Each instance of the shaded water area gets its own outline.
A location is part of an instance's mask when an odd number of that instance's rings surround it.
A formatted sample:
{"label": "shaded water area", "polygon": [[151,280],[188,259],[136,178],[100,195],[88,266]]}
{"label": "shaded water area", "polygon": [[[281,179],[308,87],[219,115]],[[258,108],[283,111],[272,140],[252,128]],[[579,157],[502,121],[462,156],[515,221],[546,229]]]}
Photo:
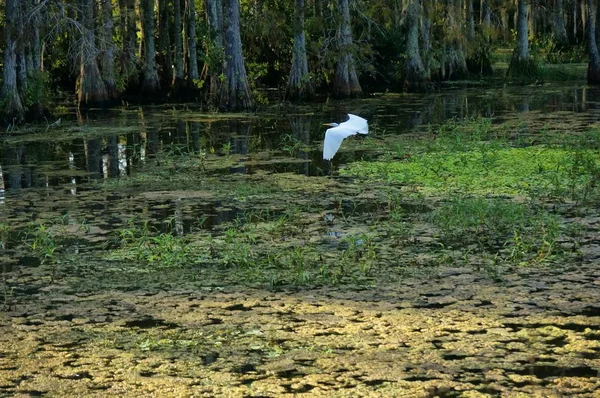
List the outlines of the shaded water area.
{"label": "shaded water area", "polygon": [[[318,396],[395,396],[418,397],[501,396],[594,396],[600,385],[600,223],[597,188],[591,181],[600,168],[599,147],[559,146],[577,136],[596,137],[600,115],[600,90],[574,84],[518,87],[456,89],[425,95],[392,94],[351,101],[330,101],[311,106],[271,105],[253,114],[204,113],[192,104],[121,108],[106,112],[64,113],[60,122],[14,130],[0,139],[0,228],[2,287],[0,294],[0,396]],[[455,189],[413,170],[415,181],[396,180],[394,165],[411,167],[447,145],[460,146],[494,171],[506,151],[517,160],[521,149],[540,148],[566,163],[549,166],[546,157],[539,161],[540,186],[478,191],[471,178],[469,188]],[[371,138],[346,140],[331,164],[321,161],[322,123],[342,120],[349,111],[369,119]],[[483,206],[490,221],[465,225],[463,220]],[[576,172],[591,179],[568,184],[555,169],[575,180]],[[462,126],[486,137],[475,142]],[[468,159],[458,151],[458,161],[467,170]],[[444,166],[432,174],[457,172]],[[495,212],[521,214],[513,219]],[[465,217],[456,215],[469,205]]]}

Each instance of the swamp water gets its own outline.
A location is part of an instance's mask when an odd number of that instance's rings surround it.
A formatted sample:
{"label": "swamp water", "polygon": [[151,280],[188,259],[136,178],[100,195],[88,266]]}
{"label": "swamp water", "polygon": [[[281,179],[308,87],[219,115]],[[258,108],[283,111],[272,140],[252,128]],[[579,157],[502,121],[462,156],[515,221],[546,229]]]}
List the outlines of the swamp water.
{"label": "swamp water", "polygon": [[[442,91],[431,95],[395,95],[310,106],[271,106],[255,114],[206,114],[189,106],[131,107],[79,117],[66,113],[60,123],[12,131],[0,140],[0,231],[2,278],[0,325],[0,396],[280,396],[302,394],[309,396],[593,396],[600,385],[600,252],[597,179],[600,175],[600,92],[580,85]],[[321,161],[320,148],[325,122],[341,120],[348,111],[368,118],[372,134],[384,139],[345,140],[332,166]]]}

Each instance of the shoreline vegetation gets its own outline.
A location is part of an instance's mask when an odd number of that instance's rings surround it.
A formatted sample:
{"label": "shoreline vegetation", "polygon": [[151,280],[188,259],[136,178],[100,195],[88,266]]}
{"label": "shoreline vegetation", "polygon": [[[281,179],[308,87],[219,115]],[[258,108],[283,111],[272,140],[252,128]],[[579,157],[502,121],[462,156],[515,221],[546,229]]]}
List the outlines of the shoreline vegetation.
{"label": "shoreline vegetation", "polygon": [[0,326],[0,394],[53,394],[83,397],[105,396],[264,395],[308,394],[314,396],[395,396],[400,390],[412,396],[494,396],[503,394],[593,396],[598,383],[599,356],[598,287],[597,203],[600,199],[600,128],[583,124],[567,133],[556,124],[547,124],[534,112],[496,123],[490,118],[453,119],[418,134],[386,134],[376,143],[348,141],[340,156],[362,149],[372,153],[371,160],[342,164],[339,174],[310,176],[258,170],[250,174],[231,174],[230,169],[272,156],[287,161],[320,149],[286,138],[282,152],[239,157],[225,147],[212,151],[208,147],[193,155],[175,149],[162,151],[130,175],[85,184],[74,197],[66,185],[53,189],[23,189],[17,198],[8,196],[0,228],[2,272]]}
{"label": "shoreline vegetation", "polygon": [[[0,123],[7,127],[0,132],[0,396],[123,397],[240,396],[385,397],[596,396],[600,379],[600,212],[600,125],[597,114],[600,57],[596,41],[597,0],[576,1],[277,0],[5,0],[0,2]],[[341,121],[350,112],[369,120],[369,136],[345,141],[331,163],[322,161],[323,121]]]}
{"label": "shoreline vegetation", "polygon": [[576,79],[594,84],[596,65],[595,24],[586,22],[596,13],[594,0],[582,9],[571,2],[557,1],[543,7],[525,2],[457,1],[434,2],[411,0],[399,5],[389,0],[372,5],[346,0],[328,1],[300,0],[279,2],[270,0],[251,2],[232,0],[152,0],[25,2],[6,0],[4,4],[3,39],[0,45],[2,61],[0,116],[4,125],[56,117],[57,97],[64,98],[81,109],[114,107],[123,104],[154,104],[192,102],[210,110],[245,112],[273,101],[309,102],[321,98],[356,98],[378,92],[426,92],[446,86],[477,84],[543,84]]}

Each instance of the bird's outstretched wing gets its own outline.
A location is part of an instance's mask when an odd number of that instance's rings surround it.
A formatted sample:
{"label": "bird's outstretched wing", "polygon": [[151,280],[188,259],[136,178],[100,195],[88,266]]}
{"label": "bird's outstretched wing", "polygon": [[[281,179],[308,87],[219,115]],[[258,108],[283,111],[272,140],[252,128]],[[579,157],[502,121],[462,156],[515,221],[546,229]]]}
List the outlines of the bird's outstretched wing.
{"label": "bird's outstretched wing", "polygon": [[327,160],[331,160],[335,155],[339,148],[342,142],[346,137],[357,134],[357,130],[348,128],[343,126],[346,123],[342,123],[342,124],[336,127],[331,128],[326,131],[323,147],[323,159]]}
{"label": "bird's outstretched wing", "polygon": [[323,160],[331,160],[335,155],[344,139],[349,136],[357,134],[357,133],[364,134],[368,134],[368,123],[366,119],[352,114],[348,114],[349,120],[346,121],[335,127],[331,128],[326,131],[323,149]]}
{"label": "bird's outstretched wing", "polygon": [[368,134],[368,124],[367,120],[361,117],[352,114],[348,114],[349,120],[340,124],[340,125],[354,130],[358,133],[363,134]]}

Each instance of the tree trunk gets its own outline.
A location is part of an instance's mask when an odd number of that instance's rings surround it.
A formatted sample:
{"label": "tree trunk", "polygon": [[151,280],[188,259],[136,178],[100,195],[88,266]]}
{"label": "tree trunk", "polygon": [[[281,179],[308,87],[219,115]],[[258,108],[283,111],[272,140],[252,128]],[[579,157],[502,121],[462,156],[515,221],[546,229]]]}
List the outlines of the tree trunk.
{"label": "tree trunk", "polygon": [[157,93],[160,89],[160,83],[157,70],[155,51],[154,26],[154,0],[141,0],[142,31],[143,31],[144,52],[143,56],[144,60],[143,70],[142,93],[148,94]]}
{"label": "tree trunk", "polygon": [[304,28],[304,0],[295,0],[294,36],[293,54],[290,75],[286,92],[286,98],[293,100],[302,100],[310,98],[314,95],[313,87],[310,81],[310,76],[308,71],[308,67],[306,51],[306,40]]}
{"label": "tree trunk", "polygon": [[120,32],[122,39],[122,45],[120,57],[120,72],[125,82],[128,83],[133,77],[137,75],[137,70],[138,60],[136,54],[137,31],[136,22],[136,16],[134,4],[134,0],[119,0],[120,24]]}
{"label": "tree trunk", "polygon": [[432,42],[431,38],[432,32],[431,3],[426,1],[421,3],[421,8],[419,13],[420,17],[421,32],[420,39],[420,48],[422,56],[422,60],[425,76],[431,76],[431,62],[433,49],[432,48]]}
{"label": "tree trunk", "polygon": [[475,29],[474,14],[473,1],[475,0],[466,0],[466,8],[467,30],[467,39],[471,41],[474,40],[475,36]]}
{"label": "tree trunk", "polygon": [[[188,51],[189,66],[188,75],[188,83],[191,87],[195,87],[195,82],[199,81],[199,75],[198,62],[195,27],[196,21],[195,4],[195,0],[187,0],[187,33],[188,31],[187,39],[188,43],[187,47]],[[238,27],[239,25],[239,3],[238,5]]]}
{"label": "tree trunk", "polygon": [[159,10],[159,26],[157,32],[158,32],[159,72],[162,82],[167,82],[167,85],[171,83],[173,59],[171,48],[171,32],[170,28],[171,8],[168,0],[158,0]]}
{"label": "tree trunk", "polygon": [[362,96],[362,89],[358,80],[352,52],[353,48],[350,19],[349,0],[338,0],[341,16],[341,21],[339,29],[340,56],[337,65],[333,83],[333,95],[337,97],[358,97]]}
{"label": "tree trunk", "polygon": [[572,13],[570,13],[572,21],[572,31],[573,37],[575,42],[580,43],[579,39],[581,38],[580,33],[580,29],[579,18],[580,8],[575,5],[572,8]]}
{"label": "tree trunk", "polygon": [[587,33],[588,59],[589,57],[587,77],[588,84],[599,85],[600,83],[600,56],[596,39],[596,32],[597,0],[589,0],[588,3],[588,13],[587,11],[588,18],[586,35]]}
{"label": "tree trunk", "polygon": [[219,92],[219,76],[222,70],[223,62],[223,9],[221,0],[206,0],[207,18],[213,40],[212,47],[211,45],[207,51],[209,56],[209,62],[205,64],[206,72],[209,76],[209,94],[213,100],[216,98]]}
{"label": "tree trunk", "polygon": [[471,47],[471,51],[467,60],[468,72],[482,76],[491,76],[493,73],[492,64],[490,58],[491,52],[491,11],[489,5],[488,0],[480,0],[480,26],[478,38],[474,41],[475,45]]}
{"label": "tree trunk", "polygon": [[175,50],[174,61],[175,67],[173,72],[172,89],[175,93],[183,87],[184,79],[184,66],[183,43],[183,35],[182,31],[183,29],[181,17],[181,4],[180,0],[173,0],[174,16],[174,32]]}
{"label": "tree trunk", "polygon": [[13,122],[13,118],[20,122],[24,115],[24,110],[17,86],[17,71],[16,44],[18,28],[17,25],[18,21],[15,0],[6,0],[5,5],[5,19],[4,34],[5,44],[3,62],[3,83],[1,92],[1,96],[3,100],[1,112],[7,124]]}
{"label": "tree trunk", "polygon": [[507,75],[515,77],[519,77],[534,78],[537,72],[534,61],[530,59],[528,37],[528,8],[526,0],[518,0],[517,23],[517,33],[516,46],[513,52]]}
{"label": "tree trunk", "polygon": [[222,5],[221,0],[207,0],[206,4],[207,12],[207,18],[211,33],[214,37],[214,40],[217,46],[223,46],[223,36]]}
{"label": "tree trunk", "polygon": [[[42,56],[42,43],[40,33],[41,22],[42,20],[41,15],[41,11],[33,13],[33,42],[32,46],[33,48],[32,61],[33,71],[43,71]],[[39,0],[32,0],[34,6],[38,6]]]}
{"label": "tree trunk", "polygon": [[489,2],[489,0],[481,0],[482,23],[482,30],[487,40],[491,39],[490,38],[491,22],[491,8]]}
{"label": "tree trunk", "polygon": [[407,24],[406,43],[406,60],[404,64],[403,89],[410,92],[418,91],[422,91],[426,89],[428,85],[428,77],[425,72],[419,50],[419,21],[418,14],[420,7],[420,0],[411,0],[406,10],[405,24]]}
{"label": "tree trunk", "polygon": [[40,5],[39,0],[27,0],[25,7],[27,25],[27,44],[25,50],[27,51],[26,58],[26,79],[30,88],[28,92],[27,101],[29,102],[26,117],[30,120],[38,120],[44,117],[47,112],[47,106],[44,102],[49,91],[48,80],[42,70],[42,47],[41,43],[40,32],[42,21],[42,9],[37,7]]}
{"label": "tree trunk", "polygon": [[101,52],[102,50],[100,61],[102,76],[106,87],[108,98],[112,100],[116,99],[118,96],[115,71],[114,52],[112,12],[111,0],[102,0],[101,2],[103,21],[101,35]]}
{"label": "tree trunk", "polygon": [[18,36],[16,49],[17,63],[17,85],[19,90],[19,94],[22,100],[27,100],[28,75],[26,53],[29,52],[29,41],[25,39],[25,27],[24,25],[27,11],[26,9],[28,2],[21,1],[16,4],[17,26],[17,32]]}
{"label": "tree trunk", "polygon": [[224,4],[225,40],[225,53],[223,69],[225,78],[220,87],[220,107],[229,110],[244,110],[251,109],[253,105],[246,72],[244,61],[240,31],[240,8],[239,0],[225,0]]}
{"label": "tree trunk", "polygon": [[579,4],[580,8],[580,12],[579,15],[581,19],[581,25],[584,33],[585,31],[586,32],[587,14],[586,5],[586,1],[581,1]]}
{"label": "tree trunk", "polygon": [[[28,49],[23,45],[17,45],[16,49],[17,57],[17,85],[19,90],[19,94],[22,99],[25,100],[27,99],[28,85],[28,74],[26,57],[25,52]],[[23,37],[21,33],[18,37]]]}
{"label": "tree trunk", "polygon": [[441,66],[441,75],[443,78],[454,79],[462,78],[468,75],[465,53],[464,51],[463,38],[460,33],[462,24],[460,18],[460,0],[446,0],[447,4],[447,26],[446,28],[449,33],[448,39],[444,46],[443,55],[444,62]]}
{"label": "tree trunk", "polygon": [[560,50],[561,49],[568,44],[568,39],[565,21],[564,14],[564,5],[563,0],[554,0],[554,6],[552,10],[552,25],[555,42],[555,48]]}
{"label": "tree trunk", "polygon": [[100,106],[105,105],[108,99],[108,95],[105,84],[102,78],[98,64],[98,53],[94,31],[94,0],[81,0],[81,11],[80,16],[83,29],[80,62],[80,72],[78,80],[78,102],[80,106]]}
{"label": "tree trunk", "polygon": [[509,17],[507,7],[506,5],[501,8],[500,12],[500,16],[502,28],[502,38],[505,42],[509,40],[510,36]]}

